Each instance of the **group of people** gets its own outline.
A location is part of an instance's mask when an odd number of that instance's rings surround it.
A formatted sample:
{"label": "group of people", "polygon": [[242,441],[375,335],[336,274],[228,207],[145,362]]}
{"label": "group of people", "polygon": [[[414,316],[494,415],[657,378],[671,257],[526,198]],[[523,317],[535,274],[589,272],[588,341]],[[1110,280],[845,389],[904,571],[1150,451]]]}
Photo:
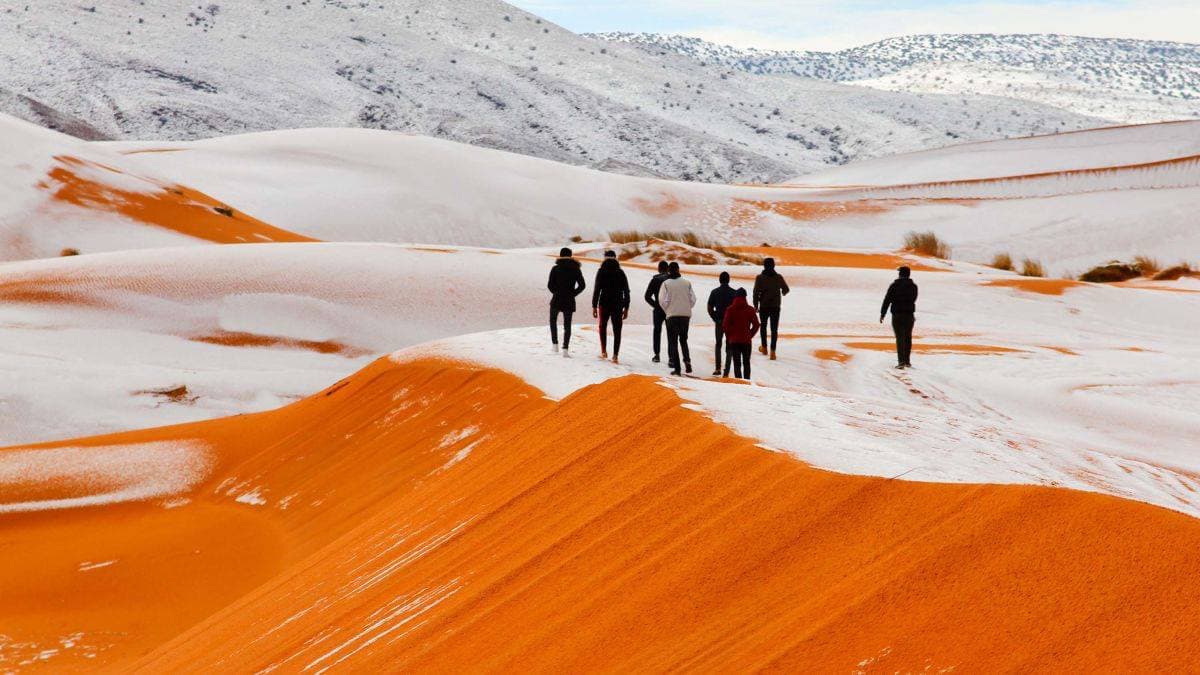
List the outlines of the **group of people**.
{"label": "group of people", "polygon": [[[721,272],[718,285],[708,296],[707,311],[714,324],[715,358],[714,376],[750,379],[752,346],[755,336],[759,337],[759,352],[775,361],[782,300],[790,291],[787,282],[775,268],[775,259],[766,258],[749,294],[745,288],[732,289],[728,272]],[[652,362],[660,363],[663,328],[667,336],[668,365],[673,375],[693,372],[689,344],[689,329],[696,297],[690,282],[683,277],[678,262],[659,261],[657,274],[651,278],[643,298],[653,308]],[[623,323],[628,317],[631,300],[629,282],[613,250],[607,250],[595,277],[592,296],[592,313],[599,323],[601,358],[608,359],[608,328],[612,329],[612,362],[618,364]],[[558,322],[562,316],[562,356],[569,357],[572,321],[577,297],[588,287],[579,264],[570,248],[562,248],[549,276],[547,287],[551,294],[550,311],[550,332],[554,351],[559,351]],[[898,368],[909,368],[917,287],[911,280],[909,267],[900,267],[898,279],[888,288],[881,311],[881,324],[890,309],[897,343]]]}

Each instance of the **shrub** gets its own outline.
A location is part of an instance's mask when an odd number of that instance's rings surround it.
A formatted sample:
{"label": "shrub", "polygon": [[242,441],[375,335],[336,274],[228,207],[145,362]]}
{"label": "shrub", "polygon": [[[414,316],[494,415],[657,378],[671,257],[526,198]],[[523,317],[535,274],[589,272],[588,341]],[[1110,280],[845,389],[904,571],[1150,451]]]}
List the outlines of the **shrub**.
{"label": "shrub", "polygon": [[1115,261],[1104,265],[1097,266],[1086,272],[1078,278],[1082,281],[1096,283],[1112,283],[1125,281],[1142,276],[1137,267],[1133,265]]}
{"label": "shrub", "polygon": [[1156,259],[1143,255],[1137,255],[1134,259],[1133,267],[1137,269],[1142,276],[1151,277],[1161,271],[1161,267],[1159,263]]}
{"label": "shrub", "polygon": [[1027,277],[1045,277],[1046,275],[1044,267],[1041,262],[1030,258],[1023,258],[1021,267],[1020,274]]}
{"label": "shrub", "polygon": [[1006,253],[998,253],[994,255],[990,266],[999,270],[1014,271],[1015,268],[1010,254]]}
{"label": "shrub", "polygon": [[1185,276],[1197,276],[1199,273],[1193,269],[1189,263],[1184,262],[1161,271],[1153,276],[1153,280],[1172,281],[1177,280]]}
{"label": "shrub", "polygon": [[583,239],[581,235],[574,235],[569,238],[569,242],[572,243],[580,243],[584,240]]}
{"label": "shrub", "polygon": [[234,216],[234,212],[232,208],[225,206],[212,206],[213,211],[221,215],[232,218]]}
{"label": "shrub", "polygon": [[618,259],[624,261],[640,256],[643,252],[642,248],[634,246],[636,247],[631,247],[621,250],[618,254]]}
{"label": "shrub", "polygon": [[67,256],[75,256],[80,255],[80,251],[78,249],[69,247],[70,248],[63,248],[60,252],[60,256],[66,257]]}
{"label": "shrub", "polygon": [[941,259],[949,259],[951,250],[948,244],[944,242],[932,231],[925,232],[909,232],[905,237],[905,249],[924,255]]}
{"label": "shrub", "polygon": [[686,231],[676,232],[663,230],[655,231],[623,230],[609,232],[608,237],[611,242],[620,244],[647,241],[651,239],[658,239],[666,241],[672,241],[699,248],[713,248],[717,244],[708,240],[704,239],[693,231]]}

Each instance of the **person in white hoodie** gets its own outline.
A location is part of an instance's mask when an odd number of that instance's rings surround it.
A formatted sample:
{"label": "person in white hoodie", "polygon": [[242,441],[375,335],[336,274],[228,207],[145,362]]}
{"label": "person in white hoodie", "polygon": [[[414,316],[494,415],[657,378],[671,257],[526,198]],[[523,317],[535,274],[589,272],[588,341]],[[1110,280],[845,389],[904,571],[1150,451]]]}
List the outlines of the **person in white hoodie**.
{"label": "person in white hoodie", "polygon": [[687,373],[692,372],[688,342],[688,332],[692,310],[696,300],[691,283],[681,276],[680,268],[678,262],[671,262],[668,269],[668,279],[664,281],[658,295],[659,305],[665,314],[668,340],[668,359],[672,374],[681,375],[680,355]]}

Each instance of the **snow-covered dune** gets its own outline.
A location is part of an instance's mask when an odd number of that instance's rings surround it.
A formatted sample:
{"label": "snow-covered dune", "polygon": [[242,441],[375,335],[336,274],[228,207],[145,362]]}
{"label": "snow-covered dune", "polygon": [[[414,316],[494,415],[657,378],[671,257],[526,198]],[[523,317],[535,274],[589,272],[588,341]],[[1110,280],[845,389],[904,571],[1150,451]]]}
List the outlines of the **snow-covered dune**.
{"label": "snow-covered dune", "polygon": [[280,227],[321,239],[440,243],[492,246],[562,245],[571,237],[602,240],[613,230],[691,230],[723,243],[898,249],[909,230],[934,230],[952,245],[958,259],[983,262],[999,252],[1038,259],[1056,273],[1081,271],[1108,260],[1142,254],[1159,256],[1167,263],[1200,258],[1200,234],[1190,217],[1200,204],[1200,121],[1102,130],[970,145],[856,164],[802,180],[814,186],[717,186],[614,175],[511,154],[387,132],[335,130],[276,132],[181,144],[122,143],[109,146],[136,157],[147,170],[203,190]]}
{"label": "snow-covered dune", "polygon": [[309,239],[275,228],[185,185],[159,179],[135,161],[96,143],[89,143],[0,114],[0,201],[0,260],[51,257],[67,251],[90,252],[204,243],[303,241]]}
{"label": "snow-covered dune", "polygon": [[827,187],[858,186],[882,186],[1015,177],[1050,173],[1146,164],[1200,155],[1200,121],[1174,122],[1093,129],[1077,132],[953,145],[937,149],[865,160],[799,177],[794,180],[796,184]]}

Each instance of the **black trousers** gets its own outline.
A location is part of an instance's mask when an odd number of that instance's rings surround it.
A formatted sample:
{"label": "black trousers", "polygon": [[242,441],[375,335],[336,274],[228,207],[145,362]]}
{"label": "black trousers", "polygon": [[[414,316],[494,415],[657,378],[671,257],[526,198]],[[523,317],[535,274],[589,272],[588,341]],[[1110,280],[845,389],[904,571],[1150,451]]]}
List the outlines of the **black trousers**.
{"label": "black trousers", "polygon": [[[736,378],[750,379],[751,375],[751,355],[752,347],[751,343],[745,343],[741,344],[729,343],[727,349],[732,361],[734,376]],[[728,369],[725,374],[728,375]]]}
{"label": "black trousers", "polygon": [[[722,366],[722,345],[724,341],[724,334],[722,326],[722,322],[718,319],[715,324],[714,338],[715,340],[715,369],[720,370]],[[728,372],[728,365],[725,369],[726,375]]]}
{"label": "black trousers", "polygon": [[774,352],[776,348],[778,336],[778,329],[780,317],[780,308],[763,308],[759,311],[761,326],[760,338],[762,347],[767,348],[767,337],[768,327],[770,327],[771,336],[770,339],[770,351]]}
{"label": "black trousers", "polygon": [[653,310],[653,331],[652,335],[653,353],[654,357],[658,358],[661,354],[661,348],[662,334],[666,318],[665,312],[656,306]]}
{"label": "black trousers", "polygon": [[690,366],[691,362],[688,341],[688,335],[690,323],[690,317],[668,317],[666,321],[666,326],[668,342],[668,360],[670,367],[674,370],[680,370],[680,355],[682,355],[683,363]]}
{"label": "black trousers", "polygon": [[563,317],[563,348],[568,350],[571,334],[573,311],[560,310],[552,305],[550,311],[550,331],[553,344],[558,344],[558,339],[557,322],[560,311]]}
{"label": "black trousers", "polygon": [[607,352],[607,326],[610,320],[612,324],[613,340],[613,350],[612,355],[615,357],[619,355],[623,322],[622,314],[624,310],[618,309],[600,307],[599,312],[599,334],[602,350],[602,352]]}
{"label": "black trousers", "polygon": [[900,313],[892,312],[892,324],[896,340],[897,355],[899,365],[910,365],[910,361],[912,346],[912,335],[915,322],[915,317],[913,313]]}

